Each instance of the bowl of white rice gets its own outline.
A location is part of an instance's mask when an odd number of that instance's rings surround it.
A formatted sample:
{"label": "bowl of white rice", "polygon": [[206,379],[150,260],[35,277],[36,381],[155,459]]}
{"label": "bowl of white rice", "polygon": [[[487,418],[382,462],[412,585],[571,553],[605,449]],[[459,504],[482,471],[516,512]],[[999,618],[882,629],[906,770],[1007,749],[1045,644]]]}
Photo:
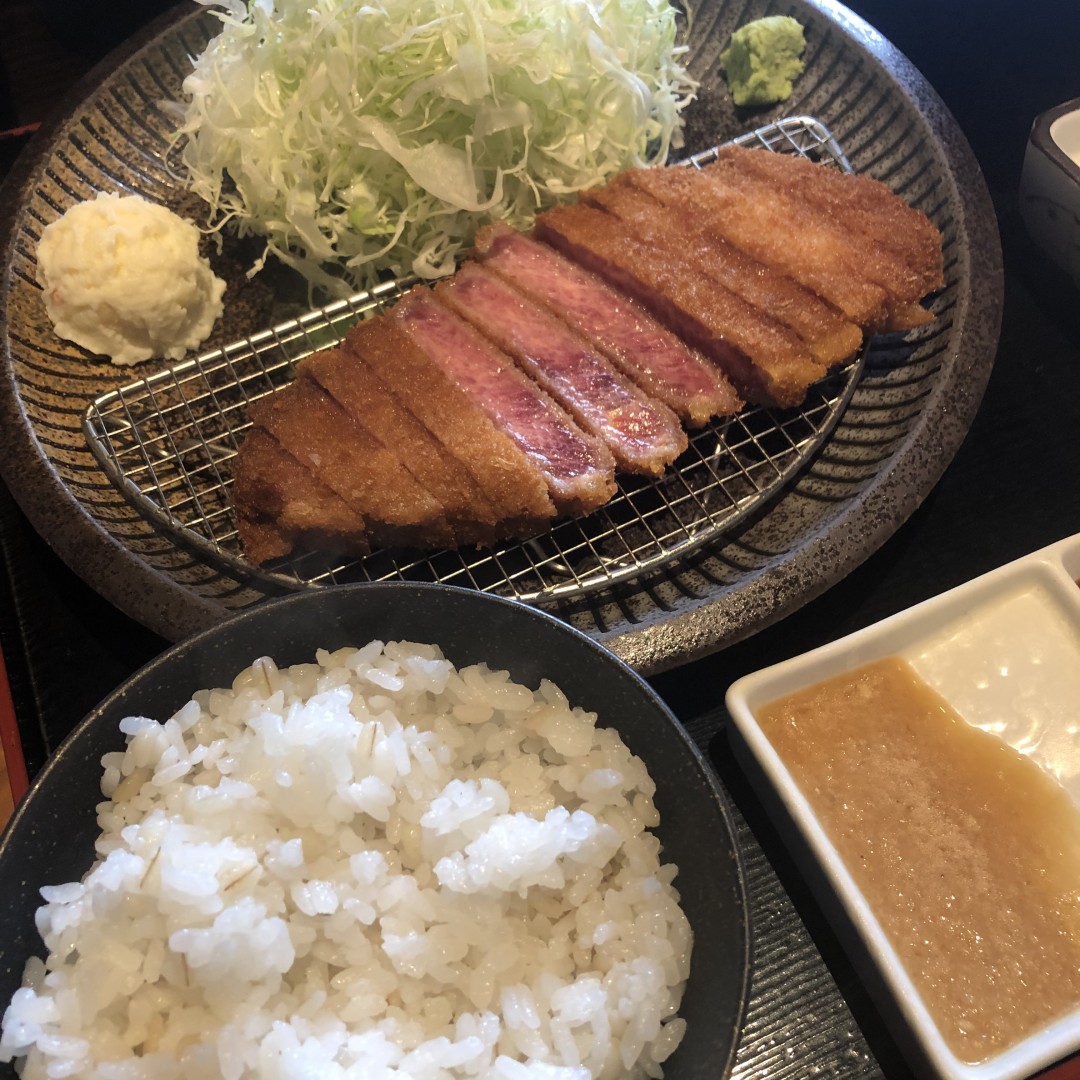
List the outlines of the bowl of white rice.
{"label": "bowl of white rice", "polygon": [[0,879],[7,896],[0,922],[0,1077],[130,1080],[392,1080],[562,1080],[727,1077],[731,1070],[746,1003],[750,939],[742,870],[726,799],[702,753],[643,679],[588,636],[529,606],[448,586],[394,583],[336,587],[271,601],[175,646],[141,670],[86,717],[38,776],[0,841]]}

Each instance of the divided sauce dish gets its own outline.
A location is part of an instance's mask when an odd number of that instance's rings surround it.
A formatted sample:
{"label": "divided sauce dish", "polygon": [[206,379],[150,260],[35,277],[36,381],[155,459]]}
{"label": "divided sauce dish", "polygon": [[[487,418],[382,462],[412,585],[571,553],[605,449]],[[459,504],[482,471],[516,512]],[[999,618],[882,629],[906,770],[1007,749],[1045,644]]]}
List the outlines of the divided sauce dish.
{"label": "divided sauce dish", "polygon": [[[859,861],[872,858],[845,846],[839,814],[873,815],[874,783],[889,800],[901,786],[889,775],[853,787],[855,806],[845,805],[848,789],[837,786],[823,792],[800,766],[800,759],[830,762],[827,785],[837,782],[830,763],[843,756],[840,737],[812,760],[813,725],[803,725],[796,740],[768,716],[775,702],[898,658],[946,707],[962,736],[991,731],[999,742],[979,744],[1002,753],[1060,807],[1074,833],[1080,826],[1080,714],[1080,535],[1067,538],[837,641],[739,679],[728,690],[729,731],[736,754],[891,1028],[918,1073],[953,1080],[1020,1080],[1080,1049],[1080,994],[1025,1030],[1009,1033],[1009,1003],[1000,1007],[1006,1029],[985,1042],[986,1053],[973,1053],[957,1028],[928,1002],[938,991],[924,979],[942,957],[929,946],[929,959],[903,959],[900,927],[906,896],[861,874]],[[869,847],[893,847],[912,861],[908,880],[928,877],[936,848],[919,841],[901,849],[909,822],[925,820],[926,805],[916,800],[908,810],[888,806],[876,823],[891,822],[876,835],[859,838]],[[1011,785],[1014,772],[989,772],[983,786],[1007,817],[1024,825],[1025,800]],[[861,739],[896,701],[877,701],[851,723]],[[1038,940],[1025,912],[1018,917],[1020,948]],[[978,778],[964,776],[966,749],[959,754],[957,772],[964,784]],[[911,737],[929,746],[932,735],[928,725]],[[969,985],[980,1011],[984,1005],[976,977]],[[1067,850],[1061,858],[1071,874],[1080,873]],[[941,965],[939,978],[952,980],[957,972]],[[922,777],[907,789],[919,796]],[[985,820],[975,812],[976,828]],[[921,965],[924,982],[914,974]],[[969,901],[961,894],[958,909]]]}

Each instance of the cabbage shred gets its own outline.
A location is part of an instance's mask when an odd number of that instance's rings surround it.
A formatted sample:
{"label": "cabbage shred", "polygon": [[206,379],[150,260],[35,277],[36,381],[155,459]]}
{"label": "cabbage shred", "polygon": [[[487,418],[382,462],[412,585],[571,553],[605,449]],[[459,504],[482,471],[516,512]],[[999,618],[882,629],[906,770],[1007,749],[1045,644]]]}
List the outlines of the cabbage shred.
{"label": "cabbage shred", "polygon": [[211,207],[211,226],[265,237],[268,253],[298,270],[314,288],[338,297],[409,272],[431,279],[451,272],[480,225],[495,220],[527,228],[535,213],[628,167],[662,163],[681,142],[681,113],[697,88],[682,62],[686,47],[678,43],[677,11],[665,0],[267,0],[199,0],[217,6],[221,26],[184,82],[184,121],[178,132],[187,182]]}

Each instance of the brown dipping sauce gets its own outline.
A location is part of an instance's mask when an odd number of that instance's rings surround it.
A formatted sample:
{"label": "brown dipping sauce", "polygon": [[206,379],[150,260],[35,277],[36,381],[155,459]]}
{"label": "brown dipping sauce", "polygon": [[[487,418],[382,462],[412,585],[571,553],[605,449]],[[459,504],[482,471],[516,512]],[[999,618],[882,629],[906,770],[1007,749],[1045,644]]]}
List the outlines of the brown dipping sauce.
{"label": "brown dipping sauce", "polygon": [[986,1060],[1080,1004],[1080,814],[1064,789],[1040,768],[996,736],[969,725],[900,658],[887,658],[765,705],[755,716],[804,794],[876,916],[953,1054],[970,1064]]}

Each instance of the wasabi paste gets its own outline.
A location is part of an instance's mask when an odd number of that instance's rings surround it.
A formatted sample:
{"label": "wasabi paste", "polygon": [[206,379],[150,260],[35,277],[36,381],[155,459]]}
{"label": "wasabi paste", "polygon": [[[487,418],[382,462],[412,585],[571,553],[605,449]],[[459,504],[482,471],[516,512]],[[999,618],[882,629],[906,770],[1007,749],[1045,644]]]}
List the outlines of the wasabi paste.
{"label": "wasabi paste", "polygon": [[804,27],[791,16],[767,16],[745,24],[733,33],[728,47],[719,58],[737,106],[766,106],[786,100],[792,92],[792,83],[804,70],[803,54],[805,49]]}

